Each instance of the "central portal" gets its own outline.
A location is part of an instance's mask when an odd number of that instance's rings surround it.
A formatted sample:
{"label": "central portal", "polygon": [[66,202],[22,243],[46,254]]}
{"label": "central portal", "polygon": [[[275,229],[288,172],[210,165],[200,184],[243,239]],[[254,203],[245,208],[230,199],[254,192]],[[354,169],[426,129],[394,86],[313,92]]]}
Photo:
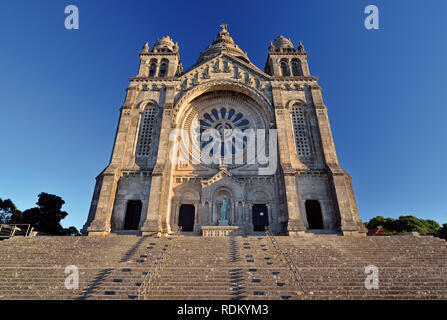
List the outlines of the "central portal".
{"label": "central portal", "polygon": [[254,204],[252,208],[252,212],[253,222],[254,231],[265,231],[265,227],[269,225],[268,218],[268,210],[266,205],[264,204]]}
{"label": "central portal", "polygon": [[194,227],[194,223],[195,209],[194,205],[181,205],[180,207],[179,216],[179,220],[178,224],[181,228],[182,226],[182,231],[187,231],[185,232],[193,231]]}

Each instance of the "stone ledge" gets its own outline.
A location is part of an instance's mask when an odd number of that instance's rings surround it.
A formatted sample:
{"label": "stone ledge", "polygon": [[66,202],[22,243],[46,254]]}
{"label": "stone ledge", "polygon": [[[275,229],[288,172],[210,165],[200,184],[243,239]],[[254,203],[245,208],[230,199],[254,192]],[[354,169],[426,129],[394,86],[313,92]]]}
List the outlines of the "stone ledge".
{"label": "stone ledge", "polygon": [[202,226],[202,236],[207,237],[219,237],[230,236],[243,235],[245,234],[244,229],[240,226]]}

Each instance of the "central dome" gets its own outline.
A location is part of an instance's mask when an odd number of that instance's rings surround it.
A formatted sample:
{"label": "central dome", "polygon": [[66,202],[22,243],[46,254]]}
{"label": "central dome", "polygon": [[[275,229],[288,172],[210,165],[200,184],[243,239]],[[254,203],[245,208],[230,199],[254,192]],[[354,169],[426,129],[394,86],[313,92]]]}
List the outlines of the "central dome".
{"label": "central dome", "polygon": [[163,39],[158,39],[155,44],[154,47],[153,52],[176,52],[178,51],[178,47],[176,43],[167,35],[162,38]]}
{"label": "central dome", "polygon": [[290,39],[285,38],[284,36],[280,35],[275,39],[273,44],[275,47],[276,48],[294,48],[294,47]]}
{"label": "central dome", "polygon": [[208,60],[222,53],[226,53],[227,54],[235,57],[247,63],[251,63],[247,55],[237,44],[235,44],[229,33],[227,29],[227,25],[223,24],[220,27],[221,29],[210,46],[206,50],[200,54],[199,58],[196,63],[196,65],[203,62]]}

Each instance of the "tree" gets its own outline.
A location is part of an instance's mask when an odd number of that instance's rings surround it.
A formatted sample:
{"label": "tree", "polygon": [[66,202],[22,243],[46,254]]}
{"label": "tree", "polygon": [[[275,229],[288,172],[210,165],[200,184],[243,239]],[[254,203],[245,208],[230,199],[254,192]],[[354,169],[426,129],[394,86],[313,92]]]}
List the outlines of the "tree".
{"label": "tree", "polygon": [[426,220],[417,218],[413,216],[400,216],[398,220],[395,221],[394,227],[393,231],[403,232],[407,232],[416,231],[422,235],[435,235],[440,227],[438,223],[432,220]]}
{"label": "tree", "polygon": [[370,220],[365,226],[369,229],[373,229],[380,226],[393,232],[410,232],[415,231],[422,235],[437,235],[438,231],[440,228],[439,224],[436,221],[428,219],[426,220],[422,219],[409,215],[407,216],[400,216],[399,219],[387,218],[381,217],[383,216],[378,216]]}
{"label": "tree", "polygon": [[20,218],[21,213],[10,199],[8,199],[2,200],[0,197],[0,223],[4,224],[11,223],[11,220],[14,219]]}
{"label": "tree", "polygon": [[367,229],[373,229],[378,227],[379,226],[384,227],[382,228],[392,230],[395,219],[391,218],[385,218],[382,216],[378,216],[372,219],[367,223],[365,225]]}
{"label": "tree", "polygon": [[61,220],[65,218],[68,214],[67,212],[61,210],[65,202],[61,197],[52,194],[44,193],[40,193],[38,197],[37,207],[29,209],[24,211],[20,223],[29,224],[37,230],[53,235],[79,235],[79,233],[75,227],[64,229],[60,223]]}
{"label": "tree", "polygon": [[80,236],[80,234],[78,230],[73,226],[72,226],[68,228],[64,228],[63,230],[63,234],[69,236]]}
{"label": "tree", "polygon": [[443,224],[441,228],[438,230],[437,235],[439,238],[447,240],[447,223],[445,224]]}

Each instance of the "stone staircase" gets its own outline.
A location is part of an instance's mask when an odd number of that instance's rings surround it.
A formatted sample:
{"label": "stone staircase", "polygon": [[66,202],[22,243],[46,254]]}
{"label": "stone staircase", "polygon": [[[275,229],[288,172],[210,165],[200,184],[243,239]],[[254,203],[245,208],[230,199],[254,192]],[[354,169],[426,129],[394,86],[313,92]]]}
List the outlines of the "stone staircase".
{"label": "stone staircase", "polygon": [[[58,237],[14,238],[0,242],[0,299],[180,299],[228,299],[232,300],[277,299],[283,300],[296,299],[447,299],[447,243],[439,238],[406,236],[353,238],[330,235],[319,235],[299,238],[258,236],[238,237],[184,237],[166,238],[142,237],[131,235],[117,235],[106,237]],[[369,265],[375,265],[379,271],[379,289],[365,290],[365,267]],[[79,289],[66,289],[64,284],[66,279],[65,268],[73,264],[79,268]]]}

